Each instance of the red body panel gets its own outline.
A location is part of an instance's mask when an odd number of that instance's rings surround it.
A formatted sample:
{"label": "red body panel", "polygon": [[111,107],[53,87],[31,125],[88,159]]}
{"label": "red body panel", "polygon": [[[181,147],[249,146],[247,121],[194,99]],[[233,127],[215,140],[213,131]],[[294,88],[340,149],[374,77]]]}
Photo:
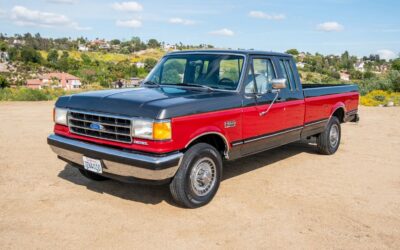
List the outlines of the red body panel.
{"label": "red body panel", "polygon": [[327,95],[315,97],[307,98],[305,100],[306,111],[305,112],[305,119],[304,123],[306,123],[323,119],[328,118],[332,115],[335,110],[340,107],[344,108],[344,111],[347,112],[357,109],[359,100],[359,94],[355,92],[348,93],[339,94],[331,95]]}
{"label": "red body panel", "polygon": [[[308,98],[301,100],[283,102],[274,104],[265,116],[260,116],[260,112],[267,110],[270,104],[261,105],[192,115],[174,118],[172,120],[172,139],[167,141],[155,141],[140,139],[134,139],[148,144],[147,145],[122,143],[93,138],[74,134],[69,131],[68,127],[56,124],[54,128],[54,132],[60,135],[101,144],[136,150],[161,154],[184,149],[191,141],[200,136],[205,134],[214,133],[220,134],[227,140],[230,148],[232,142],[295,127],[301,127],[306,123],[323,119],[329,118],[336,109],[340,107],[344,108],[346,112],[357,109],[359,93],[352,92],[342,94],[330,95]],[[235,127],[225,128],[225,122],[234,120],[236,123]]]}

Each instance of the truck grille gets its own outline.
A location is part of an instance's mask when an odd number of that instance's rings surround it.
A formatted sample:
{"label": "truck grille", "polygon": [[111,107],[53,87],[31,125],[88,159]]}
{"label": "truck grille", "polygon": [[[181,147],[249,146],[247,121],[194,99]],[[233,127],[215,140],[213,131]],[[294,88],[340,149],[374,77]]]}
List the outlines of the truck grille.
{"label": "truck grille", "polygon": [[71,133],[102,139],[119,142],[128,143],[132,143],[131,128],[131,121],[130,119],[113,116],[102,115],[76,111],[70,111],[68,115],[68,125]]}

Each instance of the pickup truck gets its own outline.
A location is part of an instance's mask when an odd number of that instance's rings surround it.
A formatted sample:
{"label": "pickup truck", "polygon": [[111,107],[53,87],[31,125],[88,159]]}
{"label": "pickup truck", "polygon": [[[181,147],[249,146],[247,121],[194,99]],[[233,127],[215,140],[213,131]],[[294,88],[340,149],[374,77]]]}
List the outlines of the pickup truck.
{"label": "pickup truck", "polygon": [[96,181],[113,179],[125,182],[168,184],[173,198],[181,206],[191,208],[203,206],[212,200],[220,185],[224,162],[237,159],[300,140],[316,138],[316,151],[326,155],[334,154],[338,149],[341,138],[341,123],[359,121],[358,110],[359,95],[357,85],[301,84],[294,59],[288,54],[259,51],[225,50],[174,51],[165,55],[151,71],[140,87],[89,92],[60,97],[54,106],[54,133],[48,137],[47,142],[60,159],[77,168],[85,177]]}

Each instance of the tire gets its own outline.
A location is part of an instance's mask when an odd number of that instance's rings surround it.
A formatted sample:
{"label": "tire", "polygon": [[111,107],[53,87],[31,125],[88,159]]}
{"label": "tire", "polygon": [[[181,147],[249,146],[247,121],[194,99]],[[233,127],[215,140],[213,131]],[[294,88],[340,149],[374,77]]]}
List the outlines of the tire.
{"label": "tire", "polygon": [[102,181],[109,180],[109,178],[105,177],[95,173],[88,171],[84,169],[79,168],[79,171],[82,175],[91,180],[98,181]]}
{"label": "tire", "polygon": [[335,153],[338,149],[340,144],[341,138],[341,128],[340,123],[338,118],[334,116],[332,116],[323,132],[317,136],[317,148],[319,153],[327,155],[331,155]]}
{"label": "tire", "polygon": [[199,143],[189,148],[184,155],[180,166],[175,176],[170,184],[170,191],[174,200],[180,205],[187,208],[195,208],[203,206],[210,202],[215,195],[219,187],[222,174],[222,159],[220,153],[211,145],[204,143]]}

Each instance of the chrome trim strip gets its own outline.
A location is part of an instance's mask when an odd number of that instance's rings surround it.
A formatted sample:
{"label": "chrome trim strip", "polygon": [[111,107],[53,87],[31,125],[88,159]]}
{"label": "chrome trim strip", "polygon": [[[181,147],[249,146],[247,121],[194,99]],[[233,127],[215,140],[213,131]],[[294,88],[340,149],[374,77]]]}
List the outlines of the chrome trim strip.
{"label": "chrome trim strip", "polygon": [[311,122],[304,125],[304,127],[306,127],[314,125],[325,122],[329,121],[327,120],[329,119],[324,119],[319,121],[313,122]]}
{"label": "chrome trim strip", "polygon": [[[132,177],[149,180],[164,180],[173,177],[178,169],[184,153],[178,152],[170,155],[159,157],[126,152],[119,150],[91,144],[76,140],[70,139],[53,134],[48,137],[49,140],[56,141],[68,145],[74,146],[79,148],[86,149],[96,152],[106,154],[111,156],[125,158],[131,160],[140,161],[144,163],[155,164],[162,164],[172,160],[179,159],[178,165],[169,168],[158,170],[153,170],[112,161],[100,159],[103,163],[103,172],[126,177]],[[82,153],[69,150],[52,145],[50,145],[51,149],[58,155],[66,159],[79,165],[83,165],[83,155]]]}
{"label": "chrome trim strip", "polygon": [[84,111],[72,109],[69,109],[69,113],[70,112],[80,113],[90,115],[104,116],[112,118],[123,119],[128,120],[132,120],[132,117],[123,116],[110,114],[108,113],[95,112],[89,111]]}
{"label": "chrome trim strip", "polygon": [[[117,132],[106,130],[97,130],[89,128],[76,125],[71,125],[75,128],[85,129],[87,130],[103,133],[105,133],[119,135],[130,137],[131,137],[131,134],[129,133],[125,134]],[[92,137],[92,135],[87,135],[88,137]],[[102,136],[103,139],[108,140],[107,138],[103,138]],[[74,131],[73,133],[78,133]]]}
{"label": "chrome trim strip", "polygon": [[279,135],[303,129],[303,126],[296,128],[287,130],[280,132],[275,133],[263,136],[252,139],[246,140],[244,140],[244,143],[247,143],[256,141],[268,138]]}
{"label": "chrome trim strip", "polygon": [[[98,123],[103,125],[110,126],[125,128],[129,128],[130,130],[131,126],[127,126],[114,124],[108,123],[103,122],[95,121],[80,119],[69,116],[68,120],[72,120],[85,122],[89,122]],[[102,116],[105,117],[110,117],[108,116]]]}

